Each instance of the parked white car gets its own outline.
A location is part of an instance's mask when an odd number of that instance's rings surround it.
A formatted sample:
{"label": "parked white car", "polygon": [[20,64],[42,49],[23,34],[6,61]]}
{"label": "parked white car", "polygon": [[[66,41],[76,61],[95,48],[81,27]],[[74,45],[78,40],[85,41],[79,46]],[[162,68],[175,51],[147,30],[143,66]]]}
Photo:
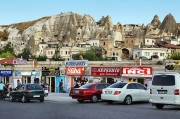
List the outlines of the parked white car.
{"label": "parked white car", "polygon": [[108,104],[112,104],[114,101],[118,102],[122,102],[128,105],[129,105],[133,102],[138,101],[149,101],[150,97],[150,89],[147,89],[146,87],[139,83],[133,82],[127,82],[129,83],[121,82],[117,82],[102,90],[101,99],[106,101]]}

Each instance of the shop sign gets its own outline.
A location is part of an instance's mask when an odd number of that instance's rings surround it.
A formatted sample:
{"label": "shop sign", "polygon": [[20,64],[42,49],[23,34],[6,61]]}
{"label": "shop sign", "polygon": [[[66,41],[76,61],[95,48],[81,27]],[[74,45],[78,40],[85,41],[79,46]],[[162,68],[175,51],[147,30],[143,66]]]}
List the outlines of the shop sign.
{"label": "shop sign", "polygon": [[21,72],[21,75],[26,75],[31,76],[31,72]]}
{"label": "shop sign", "polygon": [[121,71],[120,67],[91,67],[91,75],[94,76],[120,76],[120,69]]}
{"label": "shop sign", "polygon": [[12,70],[0,70],[0,76],[12,76]]}
{"label": "shop sign", "polygon": [[122,67],[122,76],[150,76],[151,78],[152,74],[152,67]]}
{"label": "shop sign", "polygon": [[60,67],[56,67],[50,66],[52,67],[42,67],[42,71],[49,71],[60,70]]}
{"label": "shop sign", "polygon": [[88,60],[70,60],[66,61],[65,65],[68,67],[72,67],[76,66],[83,67],[87,67],[88,65]]}
{"label": "shop sign", "polygon": [[80,76],[85,75],[85,67],[66,67],[66,75],[70,76],[71,75],[76,76]]}
{"label": "shop sign", "polygon": [[31,72],[31,76],[40,76],[40,72]]}
{"label": "shop sign", "polygon": [[13,64],[26,64],[27,62],[27,60],[13,60]]}

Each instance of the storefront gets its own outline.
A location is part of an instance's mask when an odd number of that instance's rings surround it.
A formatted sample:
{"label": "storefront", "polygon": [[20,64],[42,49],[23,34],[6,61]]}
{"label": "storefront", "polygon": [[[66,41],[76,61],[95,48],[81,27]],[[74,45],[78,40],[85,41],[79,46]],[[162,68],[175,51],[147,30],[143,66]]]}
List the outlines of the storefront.
{"label": "storefront", "polygon": [[1,80],[4,84],[11,83],[12,83],[12,72],[13,74],[12,70],[0,70],[0,82]]}
{"label": "storefront", "polygon": [[136,82],[140,83],[144,85],[147,84],[148,89],[149,88],[151,84],[152,80],[152,67],[148,66],[123,66],[122,69],[122,81],[127,82]]}
{"label": "storefront", "polygon": [[[49,92],[58,92],[60,91],[56,88],[59,88],[60,76],[60,67],[55,67],[49,66],[51,67],[42,67],[42,72],[41,83],[43,84],[47,83],[49,86]],[[63,79],[65,78],[61,78],[61,80],[65,81]]]}
{"label": "storefront", "polygon": [[104,66],[100,66],[98,67],[91,67],[91,76],[93,76],[93,82],[104,82],[112,84],[113,82],[114,79],[114,83],[115,82],[120,80],[121,68],[119,67],[108,67],[110,66],[106,67]]}
{"label": "storefront", "polygon": [[[85,71],[86,73],[86,69],[88,65],[88,60],[70,60],[66,61],[66,76],[67,80],[66,78],[67,81],[68,83],[67,84],[68,88],[67,86],[68,89],[74,87],[76,83],[80,83],[79,84],[83,81],[86,74]],[[71,81],[68,82],[68,79],[69,80]]]}

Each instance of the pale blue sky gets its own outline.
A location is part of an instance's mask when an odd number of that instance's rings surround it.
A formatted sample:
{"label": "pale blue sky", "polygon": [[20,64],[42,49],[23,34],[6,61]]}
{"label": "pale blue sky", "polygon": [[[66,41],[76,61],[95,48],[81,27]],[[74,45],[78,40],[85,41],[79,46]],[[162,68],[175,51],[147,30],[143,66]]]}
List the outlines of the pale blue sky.
{"label": "pale blue sky", "polygon": [[62,12],[68,12],[72,11],[73,13],[77,13],[81,15],[88,14],[93,17],[96,22],[100,20],[102,16],[106,16],[109,15],[112,19],[113,24],[117,24],[119,21],[122,25],[127,24],[142,24],[144,23],[146,25],[151,22],[154,16],[158,15],[161,22],[162,22],[166,15],[170,13],[173,15],[177,23],[180,23],[180,9],[179,4],[180,6],[180,0],[0,0],[0,5],[1,3],[0,10],[0,25],[7,25],[9,24],[35,20],[45,16],[50,16],[54,15],[59,14]]}

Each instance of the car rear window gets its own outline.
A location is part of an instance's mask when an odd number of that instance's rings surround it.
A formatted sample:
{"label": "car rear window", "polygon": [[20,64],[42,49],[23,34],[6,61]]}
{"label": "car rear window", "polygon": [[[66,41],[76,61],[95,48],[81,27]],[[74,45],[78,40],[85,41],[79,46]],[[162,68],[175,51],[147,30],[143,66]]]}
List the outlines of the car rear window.
{"label": "car rear window", "polygon": [[174,75],[157,75],[153,77],[152,85],[157,86],[171,86],[175,85],[175,79]]}
{"label": "car rear window", "polygon": [[122,88],[128,83],[115,83],[111,85],[107,88]]}
{"label": "car rear window", "polygon": [[27,85],[27,87],[29,90],[33,90],[42,89],[42,86],[41,86],[37,84],[29,84],[31,85]]}
{"label": "car rear window", "polygon": [[86,84],[80,87],[81,88],[90,88],[95,84]]}

